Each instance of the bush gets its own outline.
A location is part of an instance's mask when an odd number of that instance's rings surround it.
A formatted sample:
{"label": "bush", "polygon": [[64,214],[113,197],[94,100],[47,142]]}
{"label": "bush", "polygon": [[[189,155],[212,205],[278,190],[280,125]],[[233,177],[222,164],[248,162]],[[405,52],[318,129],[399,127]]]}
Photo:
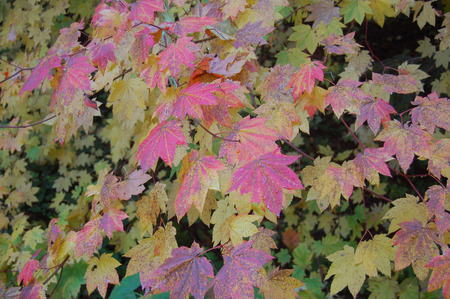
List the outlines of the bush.
{"label": "bush", "polygon": [[130,4],[122,0],[104,1],[5,1],[0,2],[1,38],[0,163],[0,230],[0,292],[3,296],[72,298],[83,297],[135,298],[148,294],[172,298],[205,297],[325,298],[338,293],[343,297],[396,298],[449,298],[449,245],[450,105],[449,100],[450,14],[444,4],[427,1],[344,0],[288,1],[229,1],[139,0]]}

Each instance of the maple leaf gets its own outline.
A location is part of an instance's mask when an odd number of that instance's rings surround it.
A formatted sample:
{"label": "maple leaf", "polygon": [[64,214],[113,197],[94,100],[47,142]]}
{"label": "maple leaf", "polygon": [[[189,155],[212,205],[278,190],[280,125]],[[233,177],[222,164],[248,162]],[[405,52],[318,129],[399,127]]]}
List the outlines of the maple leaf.
{"label": "maple leaf", "polygon": [[295,278],[290,276],[294,270],[279,270],[279,266],[277,268],[270,272],[268,276],[269,279],[267,284],[262,289],[264,293],[264,298],[273,299],[277,299],[281,298],[290,299],[298,298],[298,295],[296,291],[297,288],[304,286],[304,284]]}
{"label": "maple leaf", "polygon": [[391,177],[390,171],[388,166],[385,162],[393,159],[389,154],[385,152],[383,148],[367,148],[364,150],[364,154],[358,153],[353,161],[355,165],[359,170],[363,177],[368,180],[371,184],[375,185],[379,185],[379,173]]}
{"label": "maple leaf", "polygon": [[196,59],[194,53],[200,50],[197,45],[192,42],[191,43],[192,37],[180,37],[175,43],[171,43],[166,49],[159,54],[159,59],[158,64],[163,71],[167,67],[168,67],[172,76],[177,77],[180,71],[180,65],[182,64],[188,67],[194,67],[193,61]]}
{"label": "maple leaf", "polygon": [[430,278],[428,282],[428,287],[427,291],[431,292],[438,289],[442,287],[443,291],[444,298],[448,298],[450,295],[450,271],[449,273],[450,265],[450,251],[447,250],[443,255],[439,255],[432,258],[426,265],[426,267],[432,269],[432,273]]}
{"label": "maple leaf", "polygon": [[357,50],[361,46],[355,42],[354,38],[355,32],[352,32],[342,37],[332,34],[323,39],[320,43],[323,44],[328,53],[337,54],[357,54]]}
{"label": "maple leaf", "polygon": [[212,156],[207,156],[199,157],[199,152],[192,150],[189,154],[184,157],[182,163],[182,167],[179,174],[179,180],[182,184],[175,200],[176,215],[180,220],[187,212],[193,203],[199,212],[202,212],[205,201],[206,194],[209,189],[218,189],[218,175],[217,171],[224,168],[223,164]]}
{"label": "maple leaf", "polygon": [[97,247],[103,243],[103,238],[100,228],[99,230],[100,220],[101,219],[97,218],[90,221],[85,224],[83,229],[76,234],[76,244],[75,248],[74,253],[75,258],[81,257],[83,254],[87,253],[90,259]]}
{"label": "maple leaf", "polygon": [[143,192],[146,188],[142,185],[145,183],[152,177],[146,174],[144,170],[135,170],[129,174],[127,179],[123,181],[119,182],[114,186],[115,190],[114,191],[118,199],[125,200],[129,200],[133,195],[137,195]]}
{"label": "maple leaf", "polygon": [[426,205],[428,212],[428,218],[430,219],[435,215],[435,222],[438,229],[443,235],[450,227],[450,213],[446,212],[446,199],[450,197],[450,192],[449,188],[444,188],[440,186],[435,185],[428,188],[425,199],[427,201]]}
{"label": "maple leaf", "polygon": [[143,70],[140,74],[141,77],[144,77],[147,84],[152,91],[157,85],[163,94],[166,94],[167,88],[166,86],[168,82],[169,70],[166,68],[163,69],[159,67],[158,63],[160,60],[155,54],[151,54],[147,60],[147,63],[143,66]]}
{"label": "maple leaf", "polygon": [[257,230],[259,231],[251,236],[250,235],[249,241],[253,241],[252,249],[253,248],[262,251],[268,254],[271,254],[271,249],[276,249],[277,247],[276,243],[272,237],[275,233],[274,231],[261,227]]}
{"label": "maple leaf", "polygon": [[181,130],[181,121],[174,119],[168,121],[164,121],[150,131],[149,135],[141,142],[135,157],[136,161],[140,161],[141,166],[143,171],[146,171],[154,166],[160,156],[169,166],[172,166],[176,148],[177,145],[186,145],[186,138]]}
{"label": "maple leaf", "polygon": [[110,209],[109,211],[104,214],[98,228],[103,229],[110,240],[114,231],[122,231],[123,233],[123,225],[122,220],[128,218],[128,215],[124,212],[120,210],[114,209]]}
{"label": "maple leaf", "polygon": [[245,163],[252,160],[255,156],[278,149],[278,147],[275,142],[278,138],[276,131],[269,128],[264,125],[267,120],[259,117],[251,119],[249,115],[237,123],[233,124],[233,132],[225,136],[227,140],[239,140],[239,142],[233,142],[224,140],[219,152],[219,157],[227,156],[228,163],[237,164]]}
{"label": "maple leaf", "polygon": [[430,152],[431,152],[428,164],[428,170],[434,175],[440,179],[442,175],[448,178],[450,177],[450,165],[447,163],[450,159],[450,151],[447,149],[450,148],[450,139],[442,139],[435,143],[431,145]]}
{"label": "maple leaf", "polygon": [[36,259],[32,258],[25,263],[25,264],[17,277],[17,282],[20,286],[21,282],[23,282],[24,286],[27,286],[33,278],[34,273],[38,268],[39,270],[39,263]]}
{"label": "maple leaf", "polygon": [[196,299],[203,298],[207,290],[207,284],[208,278],[214,277],[214,272],[211,263],[204,257],[199,257],[203,249],[195,242],[191,245],[191,249],[183,246],[172,250],[172,257],[166,259],[162,265],[153,273],[152,278],[149,283],[152,287],[152,291],[161,292],[166,292],[170,291],[171,297],[178,298],[188,298],[191,292]]}
{"label": "maple leaf", "polygon": [[22,87],[20,91],[21,96],[26,90],[31,91],[39,86],[46,78],[51,79],[51,72],[53,68],[61,67],[61,58],[57,55],[49,55],[43,58],[42,58],[40,62],[34,68],[29,78]]}
{"label": "maple leaf", "polygon": [[214,291],[216,298],[220,299],[237,298],[253,298],[254,294],[253,285],[258,286],[260,280],[258,270],[262,266],[273,258],[273,257],[261,251],[251,248],[253,242],[245,242],[233,248],[229,254],[223,256],[224,261],[224,265],[211,283],[214,284]]}
{"label": "maple leaf", "polygon": [[301,183],[297,175],[287,166],[297,160],[298,156],[285,156],[279,153],[279,149],[271,152],[261,155],[245,165],[236,170],[233,176],[231,185],[227,192],[239,189],[242,194],[252,192],[252,202],[259,203],[262,199],[266,207],[272,212],[279,216],[283,203],[283,188],[288,190],[304,188]]}
{"label": "maple leaf", "polygon": [[[45,286],[41,281],[34,279],[32,279],[29,284],[22,289],[20,293],[20,296],[13,296],[20,299],[33,298],[42,299],[47,298],[46,294],[45,293]],[[3,293],[3,295],[7,295],[7,293]]]}
{"label": "maple leaf", "polygon": [[391,94],[393,92],[401,94],[406,94],[413,93],[419,91],[417,87],[417,82],[412,76],[408,75],[399,75],[397,76],[389,74],[384,74],[372,73],[372,81],[377,84],[381,85],[386,92]]}
{"label": "maple leaf", "polygon": [[159,11],[164,11],[164,3],[159,0],[139,0],[135,3],[132,3],[131,6],[130,21],[138,21],[147,23],[152,24],[154,20],[154,12]]}
{"label": "maple leaf", "polygon": [[429,133],[423,130],[417,125],[407,123],[403,125],[397,120],[389,121],[387,127],[385,127],[375,139],[378,141],[384,141],[384,147],[387,153],[393,155],[395,154],[400,165],[404,172],[406,173],[414,158],[414,153],[419,156],[428,157],[430,154],[430,143],[432,139]]}
{"label": "maple leaf", "polygon": [[153,225],[157,225],[157,217],[162,213],[166,213],[166,204],[168,200],[167,195],[164,189],[166,185],[157,182],[154,187],[147,196],[143,196],[140,200],[136,202],[137,207],[137,211],[136,216],[140,219],[141,229],[142,233],[148,232],[153,234]]}
{"label": "maple leaf", "polygon": [[358,87],[363,83],[349,79],[339,81],[335,86],[329,88],[328,92],[325,97],[325,106],[331,105],[335,114],[339,118],[345,110],[349,111],[351,113],[355,114],[359,114],[360,108],[360,102],[368,101],[372,101],[368,95]]}
{"label": "maple leaf", "polygon": [[305,90],[307,93],[311,93],[314,87],[315,79],[320,80],[318,81],[323,81],[323,69],[327,68],[325,67],[321,61],[311,61],[309,57],[306,62],[301,65],[299,70],[295,73],[287,85],[286,89],[293,87],[293,94],[294,98],[298,98]]}
{"label": "maple leaf", "polygon": [[391,261],[394,261],[395,257],[396,251],[392,246],[392,240],[384,234],[376,234],[372,240],[367,241],[363,241],[359,243],[355,253],[355,263],[358,264],[362,263],[366,271],[366,275],[372,277],[377,276],[377,270],[389,277],[391,276]]}
{"label": "maple leaf", "polygon": [[208,27],[219,22],[214,18],[207,16],[196,17],[192,17],[188,16],[181,19],[173,24],[169,31],[173,31],[176,34],[181,37],[186,36],[189,34],[201,31],[203,27],[208,26]]}
{"label": "maple leaf", "polygon": [[190,115],[194,118],[203,118],[203,114],[201,105],[217,105],[216,96],[212,93],[217,90],[218,90],[219,86],[218,84],[203,84],[198,82],[183,90],[178,97],[176,101],[171,108],[173,110],[172,115],[177,117],[182,120],[186,115]]}
{"label": "maple leaf", "polygon": [[214,226],[213,235],[213,241],[215,245],[219,243],[225,244],[231,240],[232,245],[235,246],[244,242],[242,238],[251,236],[258,232],[258,231],[253,222],[261,220],[262,216],[256,215],[252,215],[243,214],[239,215],[233,215],[229,217],[224,221],[219,223]]}
{"label": "maple leaf", "polygon": [[399,224],[401,230],[398,231],[393,238],[393,243],[398,246],[398,247],[395,259],[395,270],[398,271],[405,268],[411,264],[415,274],[419,279],[423,280],[427,277],[429,270],[425,268],[425,265],[435,256],[439,255],[439,250],[435,243],[439,243],[436,230],[433,224],[424,226],[422,222],[415,219],[412,221],[407,221]]}
{"label": "maple leaf", "polygon": [[256,87],[256,91],[261,92],[261,98],[268,102],[279,102],[285,100],[291,102],[293,102],[292,92],[287,90],[286,87],[290,80],[289,78],[295,73],[295,68],[294,68],[288,64],[281,66],[277,64],[272,69],[271,67],[270,72],[266,72],[266,75],[260,84]]}
{"label": "maple leaf", "polygon": [[331,286],[331,296],[337,293],[347,286],[348,286],[350,293],[355,297],[364,283],[366,270],[362,264],[355,263],[355,256],[354,249],[346,244],[343,250],[338,251],[326,257],[332,262],[325,279],[327,279],[334,275],[334,277]]}
{"label": "maple leaf", "polygon": [[150,48],[154,46],[155,42],[155,38],[152,31],[147,27],[135,34],[135,39],[133,43],[130,51],[134,69],[135,68],[138,68],[142,63],[146,61],[149,56]]}
{"label": "maple leaf", "polygon": [[108,61],[114,62],[115,64],[116,60],[115,51],[116,47],[114,43],[108,41],[92,40],[86,48],[88,49],[88,52],[94,65],[97,65],[101,70],[105,71]]}
{"label": "maple leaf", "polygon": [[377,134],[380,127],[380,123],[386,124],[390,119],[390,114],[396,113],[395,109],[387,102],[379,98],[375,99],[366,97],[360,107],[355,124],[355,130],[357,130],[366,120],[373,133]]}
{"label": "maple leaf", "polygon": [[86,285],[89,295],[97,288],[102,297],[106,296],[107,287],[109,283],[115,284],[119,285],[119,277],[115,269],[121,265],[116,259],[112,257],[112,253],[103,253],[99,258],[93,257],[89,260],[88,265],[85,276],[86,280]]}
{"label": "maple leaf", "polygon": [[124,256],[131,258],[127,267],[126,276],[130,276],[139,272],[139,275],[142,288],[146,290],[147,294],[151,286],[150,282],[153,277],[152,275],[165,260],[170,257],[173,249],[178,247],[176,239],[175,240],[176,231],[171,222],[167,223],[165,228],[159,227],[158,229],[150,238],[142,239],[137,246],[130,249]]}
{"label": "maple leaf", "polygon": [[287,102],[281,102],[277,103],[273,101],[273,102],[266,103],[258,107],[254,112],[258,114],[261,117],[267,119],[266,125],[275,129],[279,133],[281,137],[286,138],[289,140],[292,140],[294,132],[294,126],[302,123],[297,112],[293,103]]}
{"label": "maple leaf", "polygon": [[66,64],[61,67],[53,80],[57,82],[55,90],[52,96],[51,107],[54,107],[58,100],[66,102],[71,102],[74,93],[79,90],[90,91],[91,89],[89,77],[88,78],[89,74],[96,70],[88,61],[88,56],[82,56],[78,57],[72,57],[67,60]]}
{"label": "maple leaf", "polygon": [[237,0],[235,1],[229,1],[225,2],[221,9],[224,14],[225,19],[226,18],[230,17],[232,20],[237,16],[239,12],[244,12],[245,10],[245,6],[247,5],[247,1],[243,0]]}
{"label": "maple leaf", "polygon": [[253,23],[249,22],[240,29],[237,32],[235,36],[236,39],[234,43],[235,48],[243,48],[249,45],[262,45],[267,44],[263,37],[264,36],[271,32],[276,28],[272,27],[263,27],[263,21]]}
{"label": "maple leaf", "polygon": [[367,14],[373,14],[369,5],[369,1],[363,0],[345,0],[342,6],[341,12],[341,15],[344,15],[344,21],[345,23],[349,23],[350,21],[354,20],[359,24],[361,24],[364,19],[366,13]]}
{"label": "maple leaf", "polygon": [[414,101],[411,102],[412,104],[417,106],[410,111],[411,117],[412,122],[420,125],[427,131],[431,134],[433,134],[436,126],[440,127],[448,131],[450,130],[450,120],[448,116],[450,115],[450,101],[446,98],[440,98],[436,92],[434,92],[425,97],[417,96]]}
{"label": "maple leaf", "polygon": [[328,25],[334,17],[339,17],[340,13],[340,8],[334,6],[334,1],[330,0],[322,0],[310,5],[306,6],[306,10],[311,12],[305,20],[305,22],[309,22],[313,21],[313,28],[317,27],[321,22],[324,22],[324,25]]}
{"label": "maple leaf", "polygon": [[406,193],[406,197],[397,199],[391,203],[395,206],[386,213],[382,219],[392,219],[391,223],[389,227],[389,233],[395,232],[400,228],[399,225],[401,222],[411,221],[415,219],[420,221],[425,225],[427,221],[427,208],[423,202],[418,202],[419,198]]}

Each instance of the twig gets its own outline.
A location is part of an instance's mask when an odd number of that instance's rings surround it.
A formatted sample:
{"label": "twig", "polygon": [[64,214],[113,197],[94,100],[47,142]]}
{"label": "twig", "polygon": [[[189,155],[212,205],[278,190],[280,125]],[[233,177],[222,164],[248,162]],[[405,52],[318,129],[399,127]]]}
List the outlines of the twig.
{"label": "twig", "polygon": [[0,128],[11,128],[16,129],[25,128],[37,125],[43,123],[56,117],[58,115],[55,115],[51,116],[46,119],[33,123],[25,125],[10,126],[8,125],[0,125]]}
{"label": "twig", "polygon": [[345,121],[343,120],[342,116],[339,118],[341,121],[345,126],[350,133],[360,146],[364,149],[366,149],[366,148],[362,143],[356,136],[352,131]]}
{"label": "twig", "polygon": [[58,272],[60,268],[62,268],[69,258],[70,256],[68,255],[62,262],[58,267],[58,268],[54,270],[54,271],[50,276],[50,277],[46,279],[43,283],[44,285],[49,282],[54,275]]}
{"label": "twig", "polygon": [[283,141],[289,145],[295,150],[301,154],[303,156],[304,156],[313,161],[316,160],[313,157],[307,154],[298,148],[288,140],[286,139],[282,139],[282,141]]}
{"label": "twig", "polygon": [[369,191],[367,192],[371,193],[376,196],[386,201],[390,202],[394,201],[390,199],[373,191],[369,189],[365,188],[367,187],[362,187],[364,191]]}
{"label": "twig", "polygon": [[218,136],[218,134],[215,134],[210,131],[205,127],[197,120],[194,118],[191,119],[198,125],[204,129],[204,130],[215,138],[217,138],[224,141],[240,143],[242,141],[238,140],[228,139]]}
{"label": "twig", "polygon": [[255,97],[251,89],[247,87],[248,91],[249,89],[252,104],[255,109],[259,107],[257,105],[256,102]]}

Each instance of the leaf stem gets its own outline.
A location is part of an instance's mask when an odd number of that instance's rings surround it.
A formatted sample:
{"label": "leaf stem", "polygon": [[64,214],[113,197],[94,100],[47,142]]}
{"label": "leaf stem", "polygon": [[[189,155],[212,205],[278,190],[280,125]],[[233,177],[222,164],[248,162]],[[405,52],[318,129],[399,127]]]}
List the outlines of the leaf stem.
{"label": "leaf stem", "polygon": [[59,265],[53,272],[43,283],[44,285],[49,282],[54,275],[58,272],[60,268],[62,268],[67,261],[70,257],[70,255],[68,255]]}
{"label": "leaf stem", "polygon": [[25,128],[37,125],[43,123],[56,117],[57,116],[56,114],[54,115],[49,117],[43,120],[41,120],[37,122],[25,125],[10,126],[8,125],[0,125],[0,128],[9,128],[16,129]]}
{"label": "leaf stem", "polygon": [[304,156],[309,159],[313,161],[316,160],[313,157],[307,154],[298,148],[288,140],[286,139],[282,139],[282,141],[283,141],[287,144],[292,148],[298,152],[303,156]]}
{"label": "leaf stem", "polygon": [[242,141],[238,140],[228,139],[218,136],[218,134],[215,134],[210,131],[197,120],[194,118],[191,119],[198,125],[204,129],[204,130],[215,138],[217,138],[224,141],[240,143]]}
{"label": "leaf stem", "polygon": [[365,188],[367,187],[362,187],[363,190],[368,192],[386,201],[390,202],[394,201],[390,199],[373,191],[372,190]]}

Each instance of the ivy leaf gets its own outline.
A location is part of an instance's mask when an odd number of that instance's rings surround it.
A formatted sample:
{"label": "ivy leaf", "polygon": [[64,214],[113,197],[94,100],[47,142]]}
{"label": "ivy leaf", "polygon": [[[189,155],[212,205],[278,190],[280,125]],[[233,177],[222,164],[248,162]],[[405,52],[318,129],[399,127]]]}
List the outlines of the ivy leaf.
{"label": "ivy leaf", "polygon": [[26,91],[31,91],[36,88],[47,78],[51,79],[51,73],[52,69],[56,68],[61,66],[61,58],[56,55],[50,55],[41,59],[41,61],[36,66],[33,70],[29,78],[22,87],[20,91],[20,96]]}
{"label": "ivy leaf", "polygon": [[166,164],[172,167],[173,160],[175,155],[176,145],[186,145],[186,138],[181,129],[181,121],[174,119],[168,121],[164,121],[150,131],[149,135],[140,143],[135,159],[140,162],[143,171],[146,171],[154,166],[160,156]]}
{"label": "ivy leaf", "polygon": [[255,156],[275,150],[279,147],[274,143],[278,139],[276,131],[273,130],[265,126],[267,120],[264,118],[251,118],[248,116],[233,125],[233,132],[227,135],[225,139],[238,141],[240,142],[233,142],[224,140],[219,152],[219,157],[227,156],[228,163],[237,164],[246,163],[252,160]]}
{"label": "ivy leaf", "polygon": [[415,274],[420,280],[424,280],[427,277],[429,270],[424,267],[431,259],[439,254],[439,250],[435,243],[439,243],[436,229],[431,225],[424,226],[422,222],[415,219],[412,221],[407,221],[399,224],[401,230],[398,231],[393,238],[393,243],[398,246],[398,247],[395,259],[395,270],[398,271],[405,268],[411,264]]}
{"label": "ivy leaf", "polygon": [[224,265],[211,283],[214,284],[214,293],[217,299],[240,298],[254,298],[253,284],[254,285],[258,286],[261,279],[258,271],[262,266],[273,258],[273,257],[261,251],[251,248],[253,242],[245,242],[233,248],[230,253],[223,256],[224,261]]}
{"label": "ivy leaf", "polygon": [[384,147],[389,154],[393,155],[395,154],[400,165],[404,172],[406,173],[414,158],[414,152],[419,156],[426,157],[430,156],[430,143],[432,139],[429,133],[423,130],[417,125],[407,123],[403,126],[397,119],[389,122],[387,127],[382,130],[375,140],[380,141],[385,141]]}
{"label": "ivy leaf", "polygon": [[252,202],[259,203],[262,199],[266,207],[272,212],[279,216],[283,202],[283,188],[288,190],[304,188],[301,183],[298,177],[288,166],[299,158],[295,156],[284,156],[277,150],[260,156],[236,170],[233,176],[231,185],[227,192],[239,189],[241,194],[252,192]]}
{"label": "ivy leaf", "polygon": [[196,299],[203,298],[207,290],[207,284],[208,278],[214,277],[214,272],[211,263],[204,257],[200,257],[202,250],[195,241],[190,248],[182,247],[173,249],[171,257],[165,260],[163,264],[153,273],[152,278],[149,282],[152,287],[152,291],[161,292],[166,292],[170,291],[171,297],[176,298],[188,298],[190,292]]}
{"label": "ivy leaf", "polygon": [[366,271],[366,275],[372,277],[377,276],[377,270],[389,277],[391,277],[391,261],[394,261],[396,252],[392,245],[392,240],[384,234],[376,234],[372,240],[367,241],[363,241],[359,243],[355,253],[355,263],[358,264],[362,263]]}
{"label": "ivy leaf", "polygon": [[450,101],[446,98],[440,98],[436,92],[434,92],[425,97],[417,96],[414,101],[411,102],[412,104],[417,106],[410,111],[411,119],[414,124],[418,124],[422,126],[425,130],[431,134],[433,134],[436,126],[440,127],[448,131],[450,130],[450,118],[448,117],[450,114]]}
{"label": "ivy leaf", "polygon": [[181,187],[175,200],[175,208],[178,219],[181,219],[187,212],[193,203],[200,213],[202,213],[206,195],[208,189],[218,189],[218,175],[217,171],[224,168],[223,164],[211,156],[207,156],[199,157],[199,153],[193,150],[183,158],[182,165],[179,175],[179,179],[181,183]]}
{"label": "ivy leaf", "polygon": [[172,76],[177,78],[180,71],[180,65],[185,65],[188,67],[194,67],[193,61],[195,61],[195,57],[194,53],[200,50],[197,45],[192,42],[191,43],[192,37],[180,37],[175,43],[171,43],[159,56],[160,60],[158,64],[163,71],[167,67],[168,67]]}
{"label": "ivy leaf", "polygon": [[147,23],[152,24],[154,20],[154,12],[159,11],[164,11],[164,3],[159,0],[138,0],[136,3],[132,3],[131,6],[130,21],[139,21]]}
{"label": "ivy leaf", "polygon": [[448,269],[450,269],[450,251],[447,250],[443,255],[439,255],[434,257],[429,263],[425,266],[432,269],[432,273],[428,283],[428,287],[427,291],[431,292],[438,289],[442,287],[443,291],[444,298],[448,298],[450,295],[450,273]]}
{"label": "ivy leaf", "polygon": [[325,67],[321,61],[312,61],[308,58],[306,62],[301,65],[299,70],[295,73],[287,85],[286,89],[293,87],[293,92],[294,98],[297,98],[305,91],[310,94],[314,88],[315,80],[323,81],[323,69],[327,68]]}
{"label": "ivy leaf", "polygon": [[331,286],[331,296],[337,293],[347,286],[348,286],[350,293],[353,295],[354,299],[364,283],[366,270],[362,264],[355,263],[355,258],[354,249],[346,244],[343,250],[338,251],[331,255],[327,256],[327,259],[331,261],[332,263],[325,278],[327,279],[334,275],[334,277]]}
{"label": "ivy leaf", "polygon": [[357,115],[355,126],[356,131],[366,120],[373,133],[377,134],[380,127],[380,123],[387,124],[390,120],[390,114],[396,113],[395,109],[387,102],[379,98],[375,99],[366,97],[362,103],[360,107],[360,111]]}
{"label": "ivy leaf", "polygon": [[124,212],[120,210],[116,209],[112,208],[114,209],[111,209],[103,215],[102,219],[99,225],[99,229],[104,229],[105,232],[110,240],[114,231],[122,231],[123,233],[123,225],[122,220],[128,218],[128,215]]}
{"label": "ivy leaf", "polygon": [[112,257],[112,253],[109,254],[105,253],[100,256],[100,259],[96,257],[91,258],[88,263],[89,265],[86,271],[85,277],[86,279],[86,285],[89,295],[97,288],[101,296],[104,297],[106,296],[107,287],[109,283],[115,284],[119,284],[119,277],[115,269],[121,265],[116,259]]}

